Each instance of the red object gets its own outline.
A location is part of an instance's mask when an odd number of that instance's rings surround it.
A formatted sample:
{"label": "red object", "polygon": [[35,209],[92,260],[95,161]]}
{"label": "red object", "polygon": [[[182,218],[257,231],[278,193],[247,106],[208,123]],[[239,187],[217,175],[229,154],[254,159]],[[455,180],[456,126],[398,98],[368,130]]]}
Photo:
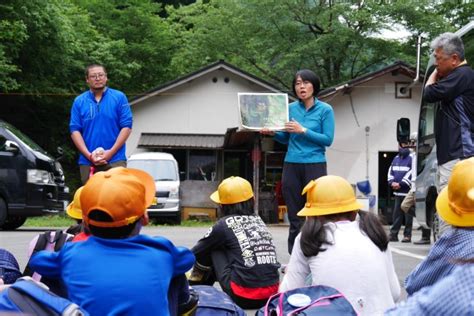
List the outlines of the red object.
{"label": "red object", "polygon": [[252,161],[257,161],[257,162],[261,161],[261,150],[257,149],[253,149],[252,152]]}
{"label": "red object", "polygon": [[73,237],[72,242],[74,242],[83,241],[88,239],[90,235],[85,233],[86,232],[82,232]]}
{"label": "red object", "polygon": [[283,197],[282,190],[282,182],[281,180],[277,182],[275,188],[275,195],[279,206],[280,205],[286,205],[286,204]]}
{"label": "red object", "polygon": [[90,166],[90,169],[89,178],[93,176],[95,172],[95,167],[94,166]]}
{"label": "red object", "polygon": [[236,295],[244,298],[258,300],[262,299],[266,299],[278,292],[279,283],[269,286],[265,287],[253,288],[249,288],[237,285],[237,284],[231,281],[230,284],[232,290],[235,295],[236,293]]}

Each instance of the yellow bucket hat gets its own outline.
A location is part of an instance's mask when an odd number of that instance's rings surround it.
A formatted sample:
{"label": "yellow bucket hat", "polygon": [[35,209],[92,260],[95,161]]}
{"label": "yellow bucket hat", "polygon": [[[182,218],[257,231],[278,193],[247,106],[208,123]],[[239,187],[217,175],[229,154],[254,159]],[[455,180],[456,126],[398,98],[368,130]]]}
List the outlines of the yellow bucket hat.
{"label": "yellow bucket hat", "polygon": [[357,201],[355,195],[353,188],[348,181],[341,177],[332,175],[328,175],[319,178],[315,180],[311,180],[305,187],[302,192],[302,194],[307,194],[307,201],[304,208],[297,213],[298,216],[318,216],[342,213],[352,211],[357,211],[362,208],[362,204]]}
{"label": "yellow bucket hat", "polygon": [[80,220],[81,218],[82,220],[82,212],[80,200],[80,197],[83,187],[79,187],[75,192],[73,201],[67,206],[66,211],[66,212],[71,218]]}
{"label": "yellow bucket hat", "polygon": [[439,215],[450,225],[461,227],[470,227],[474,226],[474,157],[458,162],[454,167],[447,187],[444,188],[439,195],[436,201],[436,208]]}
{"label": "yellow bucket hat", "polygon": [[210,195],[210,199],[216,203],[221,204],[233,204],[249,200],[254,196],[252,188],[249,182],[241,177],[236,177],[232,176],[223,180],[218,187],[218,190]]}

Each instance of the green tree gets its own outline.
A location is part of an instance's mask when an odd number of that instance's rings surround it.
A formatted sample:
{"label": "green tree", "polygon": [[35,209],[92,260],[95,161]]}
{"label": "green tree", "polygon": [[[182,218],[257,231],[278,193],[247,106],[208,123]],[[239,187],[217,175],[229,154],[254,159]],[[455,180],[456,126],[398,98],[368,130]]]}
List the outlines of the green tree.
{"label": "green tree", "polygon": [[[255,0],[241,1],[212,0],[208,2],[199,1],[194,4],[176,9],[169,8],[169,23],[173,26],[180,48],[173,57],[172,66],[177,73],[184,73],[215,60],[224,59],[253,73],[289,89],[292,76],[297,69],[306,68],[317,70],[325,86],[333,85],[379,68],[400,59],[414,63],[416,49],[414,44],[416,35],[422,31],[430,36],[438,33],[442,29],[452,29],[446,26],[448,18],[439,14],[440,7],[426,0],[416,1],[314,1],[296,0],[268,1]],[[379,32],[384,29],[390,29],[395,22],[413,32],[413,37],[404,42],[386,39]]]}
{"label": "green tree", "polygon": [[91,18],[92,23],[101,34],[105,34],[112,40],[124,42],[120,50],[115,52],[114,62],[106,61],[105,64],[108,68],[112,84],[121,89],[129,96],[141,93],[171,78],[168,71],[170,60],[176,47],[169,26],[159,15],[162,9],[160,4],[151,1],[135,0],[120,1],[82,0],[74,0],[77,5],[86,9]]}

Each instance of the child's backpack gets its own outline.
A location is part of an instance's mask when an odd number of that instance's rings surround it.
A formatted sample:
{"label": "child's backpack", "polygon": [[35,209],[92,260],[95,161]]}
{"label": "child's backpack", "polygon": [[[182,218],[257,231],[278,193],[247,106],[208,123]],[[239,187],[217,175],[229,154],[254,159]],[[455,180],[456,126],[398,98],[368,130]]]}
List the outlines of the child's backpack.
{"label": "child's backpack", "polygon": [[305,315],[325,315],[329,316],[346,315],[357,315],[357,313],[349,302],[342,293],[331,287],[320,285],[299,288],[276,294],[269,298],[268,303],[255,314],[258,316],[265,316],[296,315],[300,314]]}
{"label": "child's backpack", "polygon": [[64,298],[58,296],[51,292],[44,286],[31,279],[26,279],[22,278],[0,293],[0,311],[18,312],[22,314],[44,316],[52,316],[56,315],[71,316],[85,316],[89,315],[86,311],[82,310],[79,306]]}
{"label": "child's backpack", "polygon": [[203,285],[196,285],[191,287],[198,293],[199,297],[198,305],[196,311],[195,316],[208,316],[212,315],[219,316],[246,316],[246,312],[233,302],[233,301],[226,293],[215,288],[211,286]]}
{"label": "child's backpack", "polygon": [[[54,231],[49,231],[39,234],[36,241],[33,247],[34,238],[30,244],[29,255],[30,255],[29,259],[36,253],[39,251],[44,250],[57,252],[63,247],[65,243],[72,240],[74,236],[70,234],[66,233],[61,230]],[[28,276],[32,277],[35,281],[40,281],[48,286],[51,291],[66,298],[67,294],[64,287],[59,280],[43,277],[37,273],[31,270],[29,260],[23,273],[23,276]]]}

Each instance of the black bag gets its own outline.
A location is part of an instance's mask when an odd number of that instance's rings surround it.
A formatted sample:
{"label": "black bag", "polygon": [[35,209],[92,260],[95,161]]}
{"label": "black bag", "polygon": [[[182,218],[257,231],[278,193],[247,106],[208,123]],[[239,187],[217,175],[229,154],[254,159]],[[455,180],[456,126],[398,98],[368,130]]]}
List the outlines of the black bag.
{"label": "black bag", "polygon": [[[39,251],[45,250],[57,252],[63,247],[65,243],[72,240],[74,236],[64,232],[61,230],[54,231],[49,231],[38,235],[38,239],[31,254],[30,259],[33,255]],[[54,279],[45,277],[41,277],[36,279],[36,281],[40,281],[48,286],[51,291],[63,297],[67,297],[67,293],[65,288],[63,284],[58,279]],[[36,272],[31,269],[29,260],[23,272],[23,276],[32,276]]]}
{"label": "black bag", "polygon": [[225,293],[211,286],[203,285],[198,285],[191,287],[198,293],[199,299],[198,304],[195,316],[246,316],[245,311],[235,304],[231,298]]}

